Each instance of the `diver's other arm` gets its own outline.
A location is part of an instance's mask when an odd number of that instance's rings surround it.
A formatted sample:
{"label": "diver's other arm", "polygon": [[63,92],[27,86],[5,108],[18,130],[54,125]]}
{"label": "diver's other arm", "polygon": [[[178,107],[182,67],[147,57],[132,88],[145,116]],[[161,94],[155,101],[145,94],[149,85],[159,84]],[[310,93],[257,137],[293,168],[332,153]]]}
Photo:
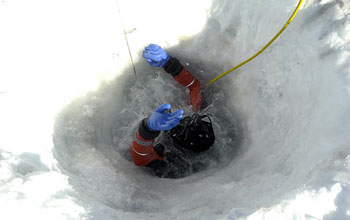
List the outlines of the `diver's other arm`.
{"label": "diver's other arm", "polygon": [[161,133],[158,131],[150,131],[147,127],[146,122],[147,124],[147,117],[140,122],[138,130],[136,135],[131,145],[130,146],[130,150],[132,158],[136,166],[144,166],[148,164],[153,160],[158,159],[158,160],[162,160],[164,158],[160,157],[154,150],[153,147],[153,143],[154,139]]}
{"label": "diver's other arm", "polygon": [[144,166],[148,165],[151,161],[156,160],[164,160],[153,148],[153,142],[156,137],[160,134],[160,131],[169,130],[177,125],[181,119],[183,114],[183,110],[181,109],[175,112],[171,113],[165,113],[172,107],[167,103],[160,106],[151,114],[149,118],[143,119],[139,125],[138,131],[135,138],[130,146],[130,150],[132,158],[136,166]]}
{"label": "diver's other arm", "polygon": [[183,86],[190,90],[190,102],[193,107],[196,111],[200,109],[202,100],[202,96],[200,88],[200,82],[185,68],[183,66],[176,58],[169,56],[160,46],[153,44],[148,45],[143,52],[143,56],[151,66],[156,67],[163,67],[166,72],[171,74],[174,78],[177,81]]}

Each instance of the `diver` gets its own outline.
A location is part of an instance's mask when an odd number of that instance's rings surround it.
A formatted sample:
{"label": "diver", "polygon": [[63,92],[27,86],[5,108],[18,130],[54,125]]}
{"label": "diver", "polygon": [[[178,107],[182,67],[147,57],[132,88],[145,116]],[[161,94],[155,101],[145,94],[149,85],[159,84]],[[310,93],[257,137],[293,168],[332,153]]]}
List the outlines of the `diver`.
{"label": "diver", "polygon": [[[147,118],[145,118],[140,122],[136,136],[130,146],[130,150],[132,158],[136,166],[144,166],[152,168],[157,176],[167,178],[180,178],[201,170],[209,165],[201,161],[193,161],[192,158],[201,153],[207,150],[213,145],[215,138],[210,116],[204,115],[200,115],[196,113],[191,116],[187,116],[183,118],[183,110],[181,109],[171,113],[171,105],[167,103],[161,105]],[[198,111],[201,106],[202,98],[200,82],[186,70],[176,58],[170,56],[159,46],[151,43],[143,52],[143,56],[150,65],[154,67],[161,67],[183,86],[187,87],[190,91],[190,102],[194,110]],[[155,140],[161,143],[154,144]],[[159,134],[163,131],[162,135]]]}

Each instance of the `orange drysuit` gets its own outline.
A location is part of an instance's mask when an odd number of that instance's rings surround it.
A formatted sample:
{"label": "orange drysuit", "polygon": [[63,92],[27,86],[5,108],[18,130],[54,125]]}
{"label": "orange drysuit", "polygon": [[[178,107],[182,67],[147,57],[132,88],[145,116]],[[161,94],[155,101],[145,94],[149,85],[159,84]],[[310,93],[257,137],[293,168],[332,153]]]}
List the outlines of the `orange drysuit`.
{"label": "orange drysuit", "polygon": [[[158,131],[150,131],[147,126],[147,118],[143,119],[139,126],[136,136],[130,146],[131,155],[136,166],[145,166],[154,160],[163,160],[163,155],[159,155],[153,148],[153,140],[161,133]],[[196,111],[200,109],[202,98],[200,87],[200,82],[185,69],[176,58],[171,57],[167,63],[164,67],[165,71],[171,74],[177,82],[186,87],[190,90],[190,102],[193,107]]]}

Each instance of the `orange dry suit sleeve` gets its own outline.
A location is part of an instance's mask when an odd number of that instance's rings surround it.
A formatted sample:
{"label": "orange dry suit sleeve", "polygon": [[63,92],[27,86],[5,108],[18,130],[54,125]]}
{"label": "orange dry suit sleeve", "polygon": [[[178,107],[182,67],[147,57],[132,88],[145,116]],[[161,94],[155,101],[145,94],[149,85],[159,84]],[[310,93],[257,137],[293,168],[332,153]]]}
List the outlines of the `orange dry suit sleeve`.
{"label": "orange dry suit sleeve", "polygon": [[130,146],[130,150],[132,157],[133,160],[136,166],[146,166],[152,161],[156,159],[161,160],[163,160],[163,158],[157,154],[155,150],[153,148],[153,142],[156,137],[160,134],[160,131],[150,131],[147,126],[147,118],[142,120],[140,124],[135,138]]}
{"label": "orange dry suit sleeve", "polygon": [[200,86],[200,82],[185,68],[182,65],[176,58],[170,57],[169,61],[165,64],[164,69],[166,72],[171,74],[174,78],[177,81],[183,86],[189,89],[190,91],[190,102],[193,107],[194,110],[196,111],[200,109],[202,100],[202,96]]}

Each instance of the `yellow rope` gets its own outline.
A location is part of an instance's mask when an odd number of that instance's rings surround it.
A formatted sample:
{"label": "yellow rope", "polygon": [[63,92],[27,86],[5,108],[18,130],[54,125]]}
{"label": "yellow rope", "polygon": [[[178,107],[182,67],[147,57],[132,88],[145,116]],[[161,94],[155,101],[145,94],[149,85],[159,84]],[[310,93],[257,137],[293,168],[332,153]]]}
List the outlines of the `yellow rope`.
{"label": "yellow rope", "polygon": [[252,60],[260,54],[276,40],[280,35],[287,27],[291,22],[294,18],[300,8],[301,4],[302,4],[303,0],[300,0],[299,3],[296,8],[292,15],[287,22],[283,27],[268,43],[259,51],[254,55],[245,61],[236,66],[229,70],[216,77],[207,83],[210,84],[214,82],[227,74],[235,70]]}

